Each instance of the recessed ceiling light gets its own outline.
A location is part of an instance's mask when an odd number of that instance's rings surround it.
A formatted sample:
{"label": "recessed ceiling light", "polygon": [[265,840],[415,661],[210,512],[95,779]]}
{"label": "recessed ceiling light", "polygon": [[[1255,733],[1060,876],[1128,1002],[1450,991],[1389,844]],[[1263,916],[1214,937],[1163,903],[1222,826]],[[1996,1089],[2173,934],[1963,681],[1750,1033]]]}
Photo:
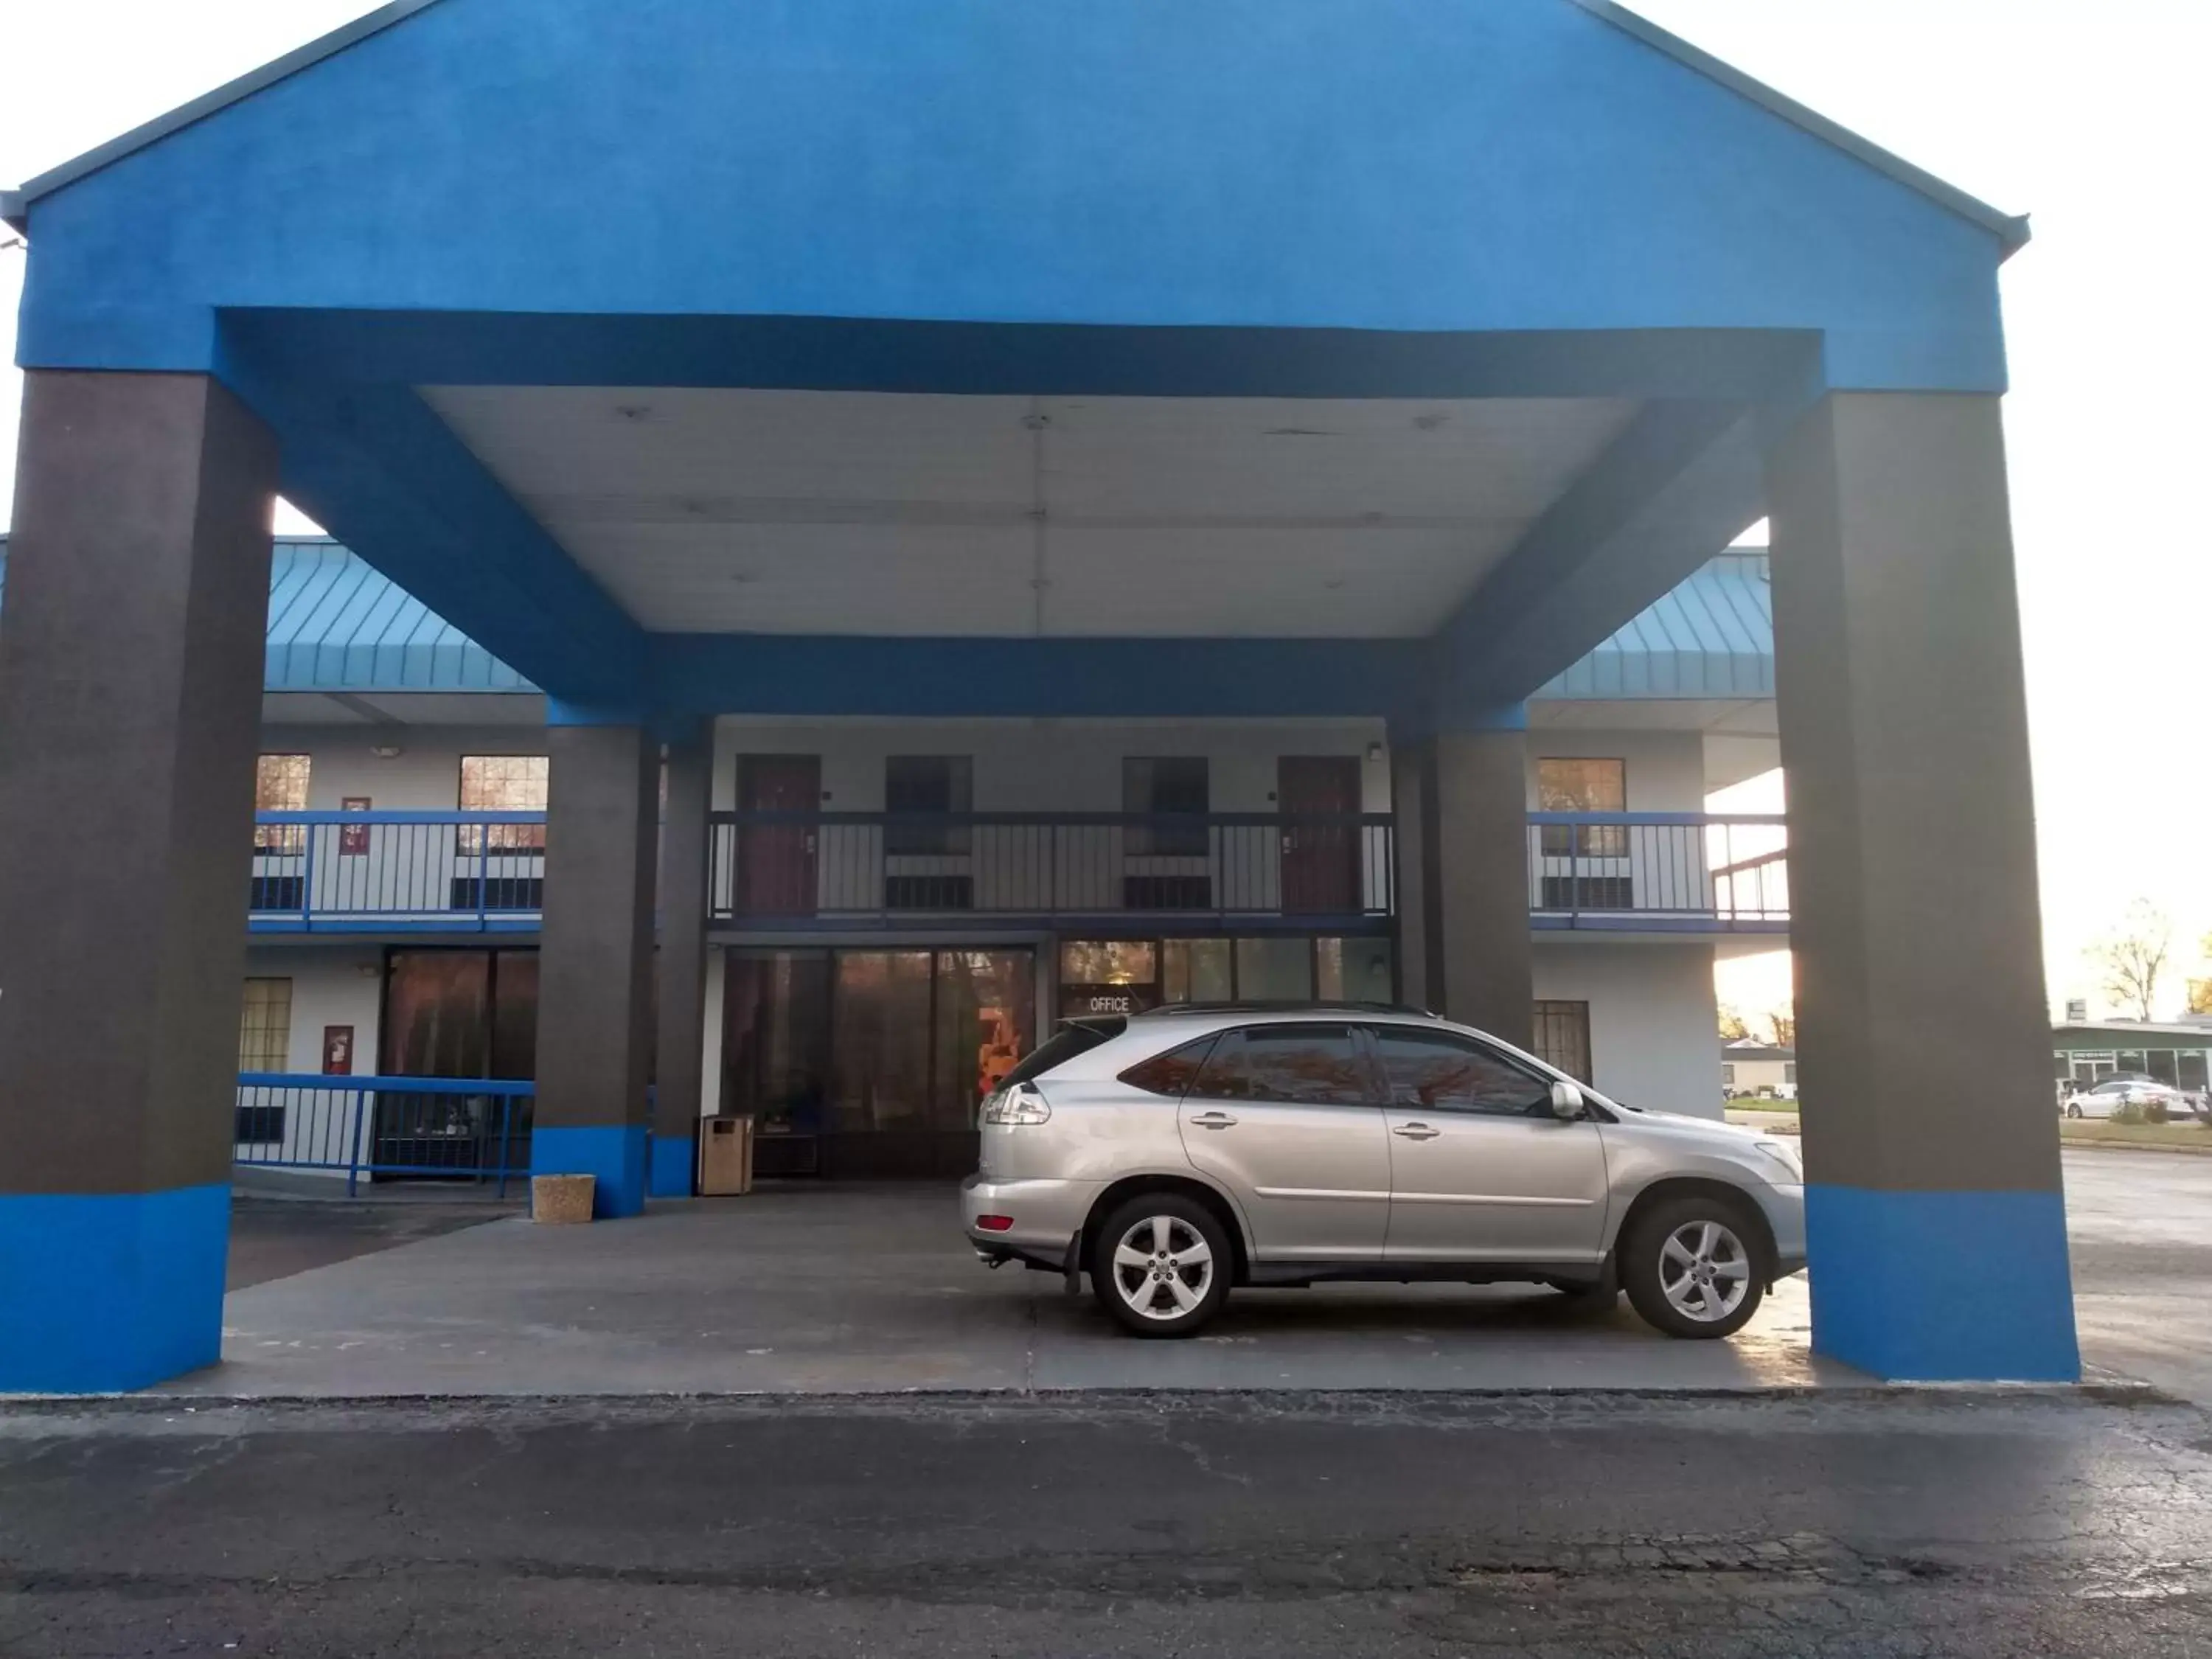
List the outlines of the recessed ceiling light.
{"label": "recessed ceiling light", "polygon": [[621,419],[635,422],[648,419],[653,412],[650,404],[626,404],[615,405],[615,412]]}
{"label": "recessed ceiling light", "polygon": [[1325,589],[1331,591],[1341,590],[1346,584],[1346,578],[1340,576],[1333,576],[1324,580],[1322,585]]}
{"label": "recessed ceiling light", "polygon": [[732,583],[741,585],[757,582],[759,579],[757,574],[748,571],[732,571],[727,579]]}
{"label": "recessed ceiling light", "polygon": [[1416,428],[1424,431],[1434,431],[1448,424],[1450,417],[1446,414],[1437,412],[1425,412],[1415,416],[1413,422]]}

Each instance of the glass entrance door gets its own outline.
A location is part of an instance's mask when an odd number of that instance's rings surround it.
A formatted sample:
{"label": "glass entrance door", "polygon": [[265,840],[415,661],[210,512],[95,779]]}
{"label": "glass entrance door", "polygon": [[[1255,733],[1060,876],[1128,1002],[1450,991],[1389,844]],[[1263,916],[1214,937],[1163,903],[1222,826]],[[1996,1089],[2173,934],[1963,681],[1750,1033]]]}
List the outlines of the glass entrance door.
{"label": "glass entrance door", "polygon": [[730,1109],[757,1118],[757,1165],[761,1174],[819,1174],[838,1178],[957,1178],[975,1168],[979,1102],[1036,1042],[1035,958],[1030,950],[732,951],[726,975],[724,1097]]}

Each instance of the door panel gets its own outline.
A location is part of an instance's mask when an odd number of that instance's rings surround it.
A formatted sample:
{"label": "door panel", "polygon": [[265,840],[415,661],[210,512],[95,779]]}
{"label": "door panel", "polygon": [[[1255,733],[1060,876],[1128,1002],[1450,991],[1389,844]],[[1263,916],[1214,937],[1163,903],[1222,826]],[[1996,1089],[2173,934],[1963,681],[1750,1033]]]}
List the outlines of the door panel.
{"label": "door panel", "polygon": [[[817,911],[817,828],[810,823],[741,824],[738,836],[737,908],[742,915],[810,916]],[[738,808],[739,811],[811,813],[819,811],[820,759],[814,755],[746,755],[738,757]]]}
{"label": "door panel", "polygon": [[1281,878],[1282,909],[1286,914],[1346,915],[1360,910],[1360,830],[1351,816],[1338,823],[1296,823],[1300,815],[1357,815],[1360,809],[1360,762],[1354,757],[1279,757],[1278,811],[1283,816]]}
{"label": "door panel", "polygon": [[1262,1260],[1380,1260],[1389,1214],[1389,1152],[1381,1111],[1368,1101],[1365,1069],[1349,1027],[1272,1025],[1228,1034],[1218,1044],[1181,1107],[1182,1139],[1191,1163],[1234,1193],[1252,1226],[1255,1255]]}
{"label": "door panel", "polygon": [[1392,1194],[1385,1257],[1409,1261],[1580,1262],[1600,1259],[1607,1211],[1607,1180],[1603,1146],[1595,1123],[1562,1123],[1549,1112],[1550,1081],[1486,1045],[1445,1032],[1383,1028],[1376,1032],[1376,1052],[1388,1094],[1385,1118],[1391,1158]]}

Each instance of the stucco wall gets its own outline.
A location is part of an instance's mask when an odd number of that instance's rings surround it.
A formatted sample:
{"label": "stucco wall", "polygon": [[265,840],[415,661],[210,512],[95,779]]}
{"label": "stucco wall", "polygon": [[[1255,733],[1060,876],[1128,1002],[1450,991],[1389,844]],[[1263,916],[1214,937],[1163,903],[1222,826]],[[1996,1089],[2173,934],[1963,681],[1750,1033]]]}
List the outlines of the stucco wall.
{"label": "stucco wall", "polygon": [[1599,1089],[1630,1104],[1716,1119],[1723,1113],[1712,949],[1708,945],[1556,943],[1544,939],[1534,951],[1534,995],[1540,1000],[1584,1000],[1589,1004],[1594,1081]]}

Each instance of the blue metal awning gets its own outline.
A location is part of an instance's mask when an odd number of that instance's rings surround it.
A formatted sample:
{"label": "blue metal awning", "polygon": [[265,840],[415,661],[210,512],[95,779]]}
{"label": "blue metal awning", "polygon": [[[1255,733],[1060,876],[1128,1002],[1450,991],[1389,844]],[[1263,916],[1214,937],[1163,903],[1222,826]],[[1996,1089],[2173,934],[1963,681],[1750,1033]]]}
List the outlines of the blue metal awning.
{"label": "blue metal awning", "polygon": [[1730,552],[1714,560],[1646,610],[1536,694],[1538,700],[1770,699],[1774,696],[1774,638],[1767,554],[1761,552]]}
{"label": "blue metal awning", "polygon": [[[275,541],[266,637],[265,690],[278,693],[384,692],[532,692],[534,686],[346,549],[326,538],[285,538]],[[0,594],[4,594],[7,538],[0,535]]]}
{"label": "blue metal awning", "polygon": [[[536,688],[343,547],[325,538],[278,538],[275,543],[266,641],[266,690],[271,692],[475,691],[532,693]],[[1716,559],[1542,689],[1539,699],[1589,700],[1770,698],[1774,696],[1772,623],[1767,557],[1764,552],[1732,552]],[[0,535],[0,593],[4,593],[7,538]]]}

